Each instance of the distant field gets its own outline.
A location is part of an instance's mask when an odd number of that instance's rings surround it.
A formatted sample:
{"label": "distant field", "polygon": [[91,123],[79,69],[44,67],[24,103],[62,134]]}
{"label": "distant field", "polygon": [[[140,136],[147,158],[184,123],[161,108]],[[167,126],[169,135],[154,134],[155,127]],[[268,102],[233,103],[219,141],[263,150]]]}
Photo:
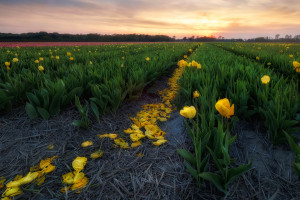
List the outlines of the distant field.
{"label": "distant field", "polygon": [[0,47],[33,47],[52,46],[84,46],[101,45],[120,44],[136,44],[141,43],[139,44],[150,43],[156,43],[154,42],[0,42]]}

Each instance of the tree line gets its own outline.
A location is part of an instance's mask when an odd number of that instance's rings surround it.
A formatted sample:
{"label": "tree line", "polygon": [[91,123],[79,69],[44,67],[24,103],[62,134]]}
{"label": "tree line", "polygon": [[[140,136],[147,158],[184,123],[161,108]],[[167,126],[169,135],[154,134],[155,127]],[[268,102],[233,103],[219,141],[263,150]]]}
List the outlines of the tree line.
{"label": "tree line", "polygon": [[40,32],[35,33],[23,33],[19,34],[7,33],[0,33],[0,42],[21,42],[19,41],[26,42],[168,42],[175,41],[175,38],[170,37],[165,35],[157,35],[135,34],[115,34],[111,35],[91,34],[61,34],[54,32],[55,33]]}

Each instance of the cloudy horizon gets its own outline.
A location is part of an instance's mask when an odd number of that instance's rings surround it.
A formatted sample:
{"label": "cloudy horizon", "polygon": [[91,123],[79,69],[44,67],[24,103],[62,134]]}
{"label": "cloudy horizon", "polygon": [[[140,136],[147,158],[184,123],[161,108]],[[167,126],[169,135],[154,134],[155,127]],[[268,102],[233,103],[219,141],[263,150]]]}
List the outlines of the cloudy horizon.
{"label": "cloudy horizon", "polygon": [[300,9],[300,1],[296,0],[278,1],[280,0],[218,0],[204,1],[188,0],[184,2],[176,0],[172,1],[168,0],[163,1],[155,0],[150,1],[142,0],[112,0],[108,1],[96,0],[66,0],[62,1],[56,0],[9,0],[11,1],[0,0],[1,11],[0,14],[0,32],[5,33],[16,33],[37,32],[41,31],[52,32],[76,34],[86,34],[90,33],[107,34],[149,34],[153,35],[160,34],[178,38],[196,36],[222,36],[226,38],[240,38],[244,39],[249,38],[270,36],[274,38],[277,33],[284,37],[286,34],[291,35],[300,35]]}

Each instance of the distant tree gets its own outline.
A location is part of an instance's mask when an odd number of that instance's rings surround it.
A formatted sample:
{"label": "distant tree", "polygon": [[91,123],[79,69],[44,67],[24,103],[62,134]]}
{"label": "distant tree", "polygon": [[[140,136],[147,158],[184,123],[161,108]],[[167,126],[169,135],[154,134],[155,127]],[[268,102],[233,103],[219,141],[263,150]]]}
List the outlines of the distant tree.
{"label": "distant tree", "polygon": [[280,34],[276,34],[275,37],[276,41],[277,39],[278,41]]}

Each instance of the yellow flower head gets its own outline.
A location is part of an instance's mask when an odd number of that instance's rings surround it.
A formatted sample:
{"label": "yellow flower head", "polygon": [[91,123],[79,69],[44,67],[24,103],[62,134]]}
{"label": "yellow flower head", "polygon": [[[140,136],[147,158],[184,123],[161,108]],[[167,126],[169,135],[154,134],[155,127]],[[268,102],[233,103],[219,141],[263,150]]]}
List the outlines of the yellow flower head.
{"label": "yellow flower head", "polygon": [[300,67],[300,63],[296,61],[293,61],[293,64],[294,68],[299,68]]}
{"label": "yellow flower head", "polygon": [[194,50],[190,49],[189,48],[189,52],[192,52]]}
{"label": "yellow flower head", "polygon": [[84,147],[92,146],[93,144],[93,142],[91,141],[86,141],[82,143],[81,146]]}
{"label": "yellow flower head", "polygon": [[38,70],[40,71],[44,71],[44,67],[42,66],[38,66]]}
{"label": "yellow flower head", "polygon": [[199,95],[198,91],[194,91],[193,94],[193,98],[198,98],[199,96]]}
{"label": "yellow flower head", "polygon": [[264,75],[261,79],[262,84],[268,84],[270,81],[270,77],[268,75]]}
{"label": "yellow flower head", "polygon": [[85,166],[87,162],[87,158],[85,157],[77,157],[72,163],[72,167],[73,167],[75,171],[79,171],[83,170],[83,169]]}
{"label": "yellow flower head", "polygon": [[51,150],[55,147],[54,146],[53,144],[49,144],[47,147],[47,149]]}
{"label": "yellow flower head", "polygon": [[180,115],[184,116],[183,117],[191,119],[195,117],[196,115],[196,110],[194,106],[189,106],[191,107],[186,106],[181,110],[180,111]]}
{"label": "yellow flower head", "polygon": [[230,118],[233,114],[234,116],[234,105],[233,103],[231,107],[230,104],[229,99],[225,98],[223,99],[218,100],[216,104],[215,105],[216,110],[223,116],[227,118]]}
{"label": "yellow flower head", "polygon": [[300,72],[300,68],[296,68],[296,70],[295,68],[296,72],[300,73],[298,72]]}
{"label": "yellow flower head", "polygon": [[58,56],[56,56],[55,59],[58,60],[61,58]]}
{"label": "yellow flower head", "polygon": [[69,52],[67,52],[67,56],[69,56],[70,58],[71,54],[70,52]]}
{"label": "yellow flower head", "polygon": [[188,58],[187,57],[187,55],[184,55],[184,59]]}
{"label": "yellow flower head", "polygon": [[37,60],[33,61],[37,64],[39,63],[39,60]]}
{"label": "yellow flower head", "polygon": [[256,59],[257,60],[261,59],[257,56]]}
{"label": "yellow flower head", "polygon": [[88,63],[91,65],[94,63],[91,61]]}
{"label": "yellow flower head", "polygon": [[8,67],[10,66],[10,62],[5,62],[5,66]]}
{"label": "yellow flower head", "polygon": [[271,62],[268,62],[267,65],[270,66],[271,66]]}
{"label": "yellow flower head", "polygon": [[69,58],[71,62],[72,61],[75,59],[72,57]]}
{"label": "yellow flower head", "polygon": [[193,60],[192,63],[192,67],[197,67],[198,63],[197,62]]}
{"label": "yellow flower head", "polygon": [[120,59],[124,60],[126,58],[124,56]]}
{"label": "yellow flower head", "polygon": [[13,62],[15,63],[19,61],[18,58],[13,58]]}
{"label": "yellow flower head", "polygon": [[150,61],[150,58],[148,57],[146,57],[146,61]]}
{"label": "yellow flower head", "polygon": [[45,58],[41,57],[40,56],[39,61],[43,61],[44,59]]}
{"label": "yellow flower head", "polygon": [[103,156],[103,151],[97,151],[93,153],[90,155],[90,158],[95,159],[99,158]]}
{"label": "yellow flower head", "polygon": [[293,55],[291,54],[290,53],[289,58],[293,58]]}

